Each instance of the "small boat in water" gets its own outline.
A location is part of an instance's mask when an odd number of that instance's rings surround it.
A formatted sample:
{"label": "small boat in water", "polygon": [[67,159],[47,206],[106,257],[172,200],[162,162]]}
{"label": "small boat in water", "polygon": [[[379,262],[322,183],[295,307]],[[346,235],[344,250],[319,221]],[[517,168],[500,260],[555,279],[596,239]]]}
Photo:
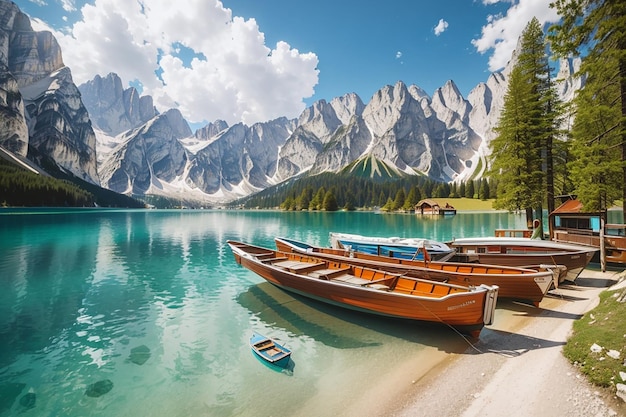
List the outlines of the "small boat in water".
{"label": "small boat in water", "polygon": [[253,352],[261,359],[271,364],[284,368],[289,364],[291,353],[291,351],[274,340],[260,334],[254,333],[250,339],[250,345]]}
{"label": "small boat in water", "polygon": [[560,268],[540,267],[534,269],[493,265],[452,262],[428,262],[417,260],[402,259],[330,248],[313,246],[306,243],[282,237],[276,237],[275,242],[277,250],[284,252],[297,252],[333,261],[343,262],[366,267],[382,269],[389,272],[405,274],[412,277],[463,285],[472,285],[476,286],[483,284],[491,286],[496,285],[500,288],[497,297],[531,301],[536,307],[553,285],[558,285],[558,278],[560,274]]}
{"label": "small boat in water", "polygon": [[498,286],[465,286],[415,278],[378,269],[355,266],[344,262],[328,261],[305,254],[283,252],[234,241],[228,241],[236,262],[280,288],[312,299],[355,310],[389,317],[445,324],[477,337],[484,325],[492,324],[498,292]]}
{"label": "small boat in water", "polygon": [[579,245],[561,243],[547,240],[525,238],[521,237],[477,237],[473,238],[464,238],[456,239],[449,243],[450,247],[456,250],[456,254],[450,259],[454,261],[523,267],[531,267],[537,265],[564,265],[564,272],[559,279],[560,283],[564,280],[574,281],[591,260],[598,249]]}
{"label": "small boat in water", "polygon": [[386,256],[394,258],[425,260],[444,260],[454,255],[454,250],[444,243],[432,240],[415,238],[383,237],[361,236],[361,235],[331,232],[330,237],[331,246],[336,249],[342,249],[353,250],[357,252]]}

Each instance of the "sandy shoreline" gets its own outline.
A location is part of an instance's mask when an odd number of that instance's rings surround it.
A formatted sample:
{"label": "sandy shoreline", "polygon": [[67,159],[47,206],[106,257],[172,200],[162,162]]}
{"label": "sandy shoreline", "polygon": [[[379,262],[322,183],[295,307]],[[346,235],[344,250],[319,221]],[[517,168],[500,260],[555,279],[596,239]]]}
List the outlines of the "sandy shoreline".
{"label": "sandy shoreline", "polygon": [[605,416],[626,416],[626,405],[606,391],[593,387],[563,356],[561,351],[570,333],[574,320],[597,305],[599,293],[618,280],[623,271],[600,272],[588,268],[580,275],[575,284],[561,286],[542,301],[539,308],[512,302],[499,302],[494,324],[483,329],[479,340],[461,354],[452,354],[439,351],[435,348],[420,353],[408,360],[402,368],[390,370],[389,374],[380,377],[382,384],[353,402],[346,416],[394,416],[398,417],[431,416],[518,416],[535,417],[566,415],[570,417]]}

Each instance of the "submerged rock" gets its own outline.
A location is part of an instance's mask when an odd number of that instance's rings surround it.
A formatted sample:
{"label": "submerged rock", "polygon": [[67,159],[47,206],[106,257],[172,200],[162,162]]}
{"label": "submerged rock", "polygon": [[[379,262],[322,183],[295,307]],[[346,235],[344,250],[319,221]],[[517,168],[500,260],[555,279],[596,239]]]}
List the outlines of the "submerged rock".
{"label": "submerged rock", "polygon": [[99,397],[109,392],[113,387],[113,383],[109,379],[105,379],[94,383],[88,386],[85,392],[86,395],[90,397]]}
{"label": "submerged rock", "polygon": [[151,351],[146,345],[142,345],[131,349],[129,360],[134,363],[138,365],[142,365],[151,357]]}
{"label": "submerged rock", "polygon": [[28,393],[22,396],[19,401],[20,405],[25,408],[28,409],[34,408],[36,404],[36,394],[33,392],[28,392]]}

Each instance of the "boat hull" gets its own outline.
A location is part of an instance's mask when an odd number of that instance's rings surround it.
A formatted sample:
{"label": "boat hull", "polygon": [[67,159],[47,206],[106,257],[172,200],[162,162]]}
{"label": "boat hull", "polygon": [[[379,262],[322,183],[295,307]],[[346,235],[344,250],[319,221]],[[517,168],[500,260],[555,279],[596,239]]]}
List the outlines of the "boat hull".
{"label": "boat hull", "polygon": [[[228,241],[237,262],[279,288],[316,300],[354,310],[389,317],[446,324],[477,337],[485,324],[490,324],[493,318],[498,289],[484,286],[470,289],[458,286],[448,286],[449,294],[440,296],[433,293],[418,297],[418,281],[387,274],[388,280],[396,280],[392,288],[366,284],[355,284],[337,279],[324,279],[316,278],[268,263],[264,262],[256,256],[246,251],[249,246],[238,242]],[[293,253],[272,252],[273,256],[319,265],[320,259]],[[349,265],[337,263],[330,264],[339,271]],[[429,282],[430,288],[443,288],[442,283]],[[265,248],[253,247],[260,250]]]}
{"label": "boat hull", "polygon": [[425,260],[425,249],[430,260],[437,260],[444,259],[453,255],[454,251],[444,243],[422,239],[413,239],[370,237],[350,234],[338,233],[330,233],[331,246],[336,249],[345,249],[367,254],[388,256],[393,258]]}
{"label": "boat hull", "polygon": [[319,258],[362,266],[382,269],[386,271],[405,274],[417,278],[448,282],[453,284],[478,286],[482,284],[499,287],[498,297],[529,301],[537,307],[558,277],[558,272],[550,270],[540,271],[515,267],[505,267],[497,265],[478,265],[466,263],[442,262],[426,262],[414,260],[407,260],[360,253],[353,253],[339,249],[315,247],[305,243],[283,238],[275,238],[276,247],[280,251],[305,253]]}
{"label": "boat hull", "polygon": [[254,333],[250,339],[250,344],[252,351],[258,358],[267,363],[280,368],[287,368],[291,359],[291,351],[277,342],[262,335]]}
{"label": "boat hull", "polygon": [[521,267],[537,265],[561,265],[565,267],[563,273],[560,277],[559,282],[566,280],[574,281],[590,262],[597,250],[593,248],[562,244],[555,242],[522,238],[495,238],[477,239],[471,238],[454,240],[449,245],[458,251],[452,259],[458,261]]}

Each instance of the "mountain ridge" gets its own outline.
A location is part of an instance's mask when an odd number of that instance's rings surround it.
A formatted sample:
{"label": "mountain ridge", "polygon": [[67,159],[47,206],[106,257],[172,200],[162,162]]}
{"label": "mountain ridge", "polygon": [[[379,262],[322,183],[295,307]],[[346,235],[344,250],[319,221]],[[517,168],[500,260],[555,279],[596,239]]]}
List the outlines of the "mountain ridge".
{"label": "mountain ridge", "polygon": [[[465,99],[451,79],[430,96],[417,85],[407,85],[401,81],[381,87],[366,103],[354,92],[329,100],[318,100],[292,120],[283,117],[249,126],[239,123],[230,126],[219,119],[193,132],[178,109],[157,112],[151,96],[143,96],[133,87],[124,88],[121,79],[114,72],[104,76],[96,75],[93,80],[76,87],[71,79],[71,70],[63,65],[61,50],[53,36],[47,32],[34,32],[27,17],[11,2],[0,0],[0,83],[0,117],[9,128],[0,135],[0,147],[26,157],[30,146],[53,158],[61,168],[81,178],[119,193],[139,195],[153,194],[178,198],[182,196],[209,204],[226,203],[298,176],[342,171],[359,166],[385,166],[388,175],[424,175],[441,182],[461,181],[482,176],[504,98],[508,71],[515,60],[515,54],[505,71],[490,74],[485,83],[479,83]],[[568,100],[585,80],[572,73],[579,68],[579,60],[564,60],[559,67],[560,94]]]}

